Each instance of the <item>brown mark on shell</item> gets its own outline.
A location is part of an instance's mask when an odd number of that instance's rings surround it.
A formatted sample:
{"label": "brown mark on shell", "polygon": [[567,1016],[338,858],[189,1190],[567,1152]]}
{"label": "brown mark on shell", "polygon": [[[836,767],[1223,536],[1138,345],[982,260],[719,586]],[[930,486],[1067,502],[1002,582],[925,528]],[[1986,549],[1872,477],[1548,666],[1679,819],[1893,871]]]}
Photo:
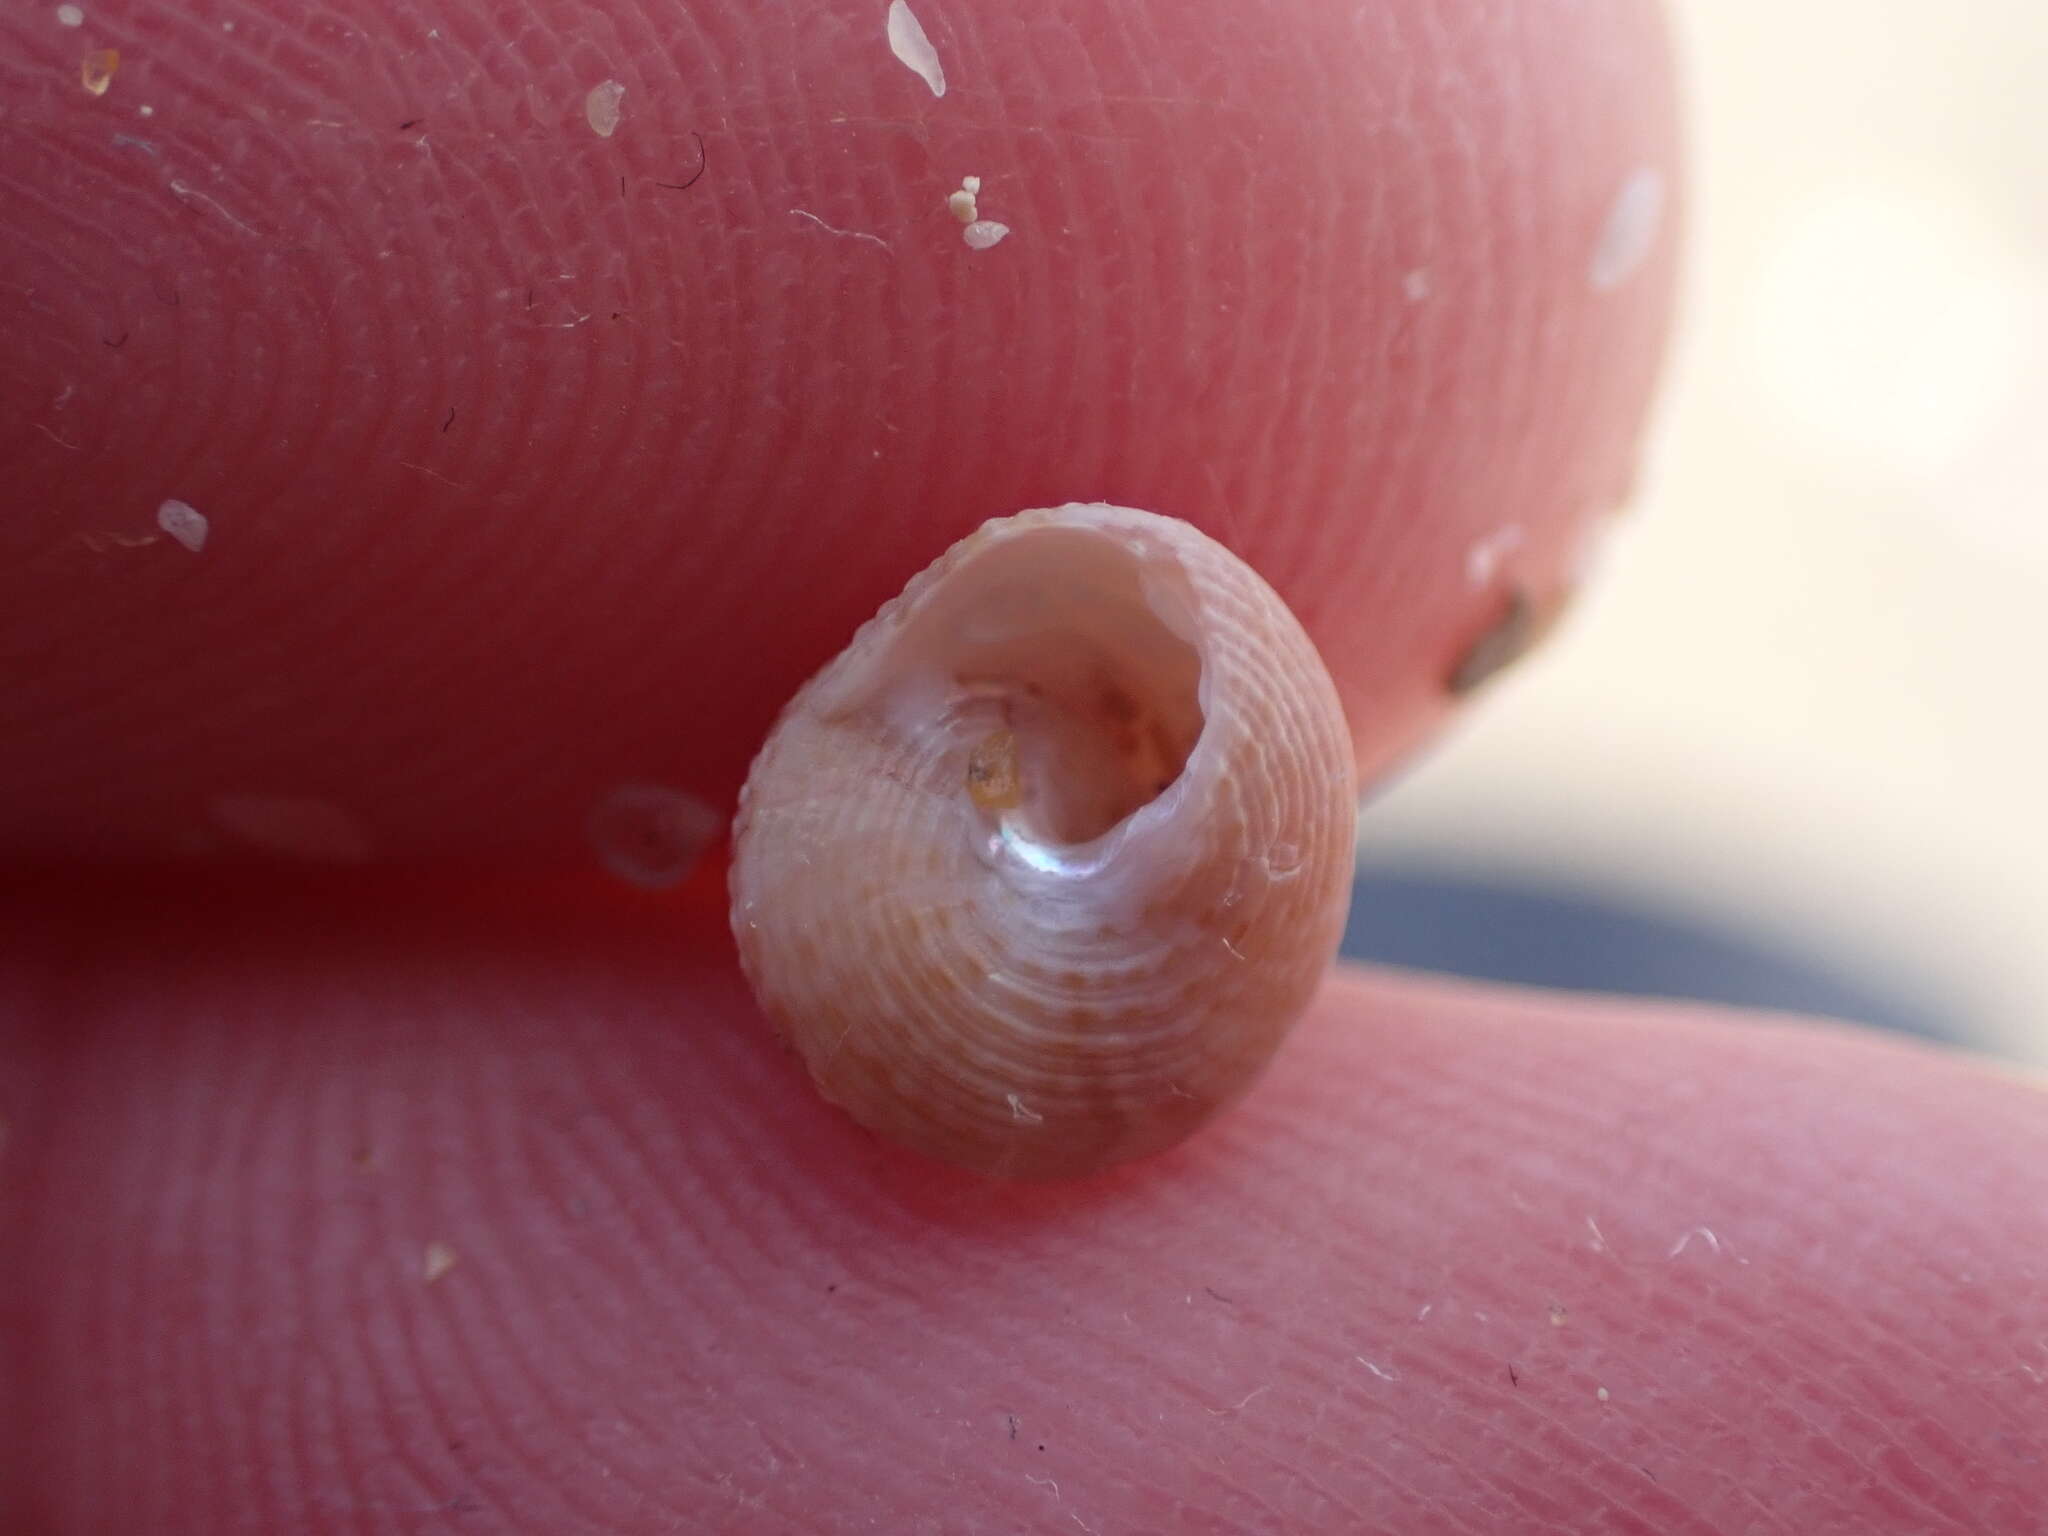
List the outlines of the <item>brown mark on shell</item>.
{"label": "brown mark on shell", "polygon": [[976,805],[984,810],[999,811],[1014,809],[1022,803],[1023,795],[1017,763],[1017,751],[1014,733],[1006,729],[993,733],[975,746],[969,756],[966,777],[969,792]]}

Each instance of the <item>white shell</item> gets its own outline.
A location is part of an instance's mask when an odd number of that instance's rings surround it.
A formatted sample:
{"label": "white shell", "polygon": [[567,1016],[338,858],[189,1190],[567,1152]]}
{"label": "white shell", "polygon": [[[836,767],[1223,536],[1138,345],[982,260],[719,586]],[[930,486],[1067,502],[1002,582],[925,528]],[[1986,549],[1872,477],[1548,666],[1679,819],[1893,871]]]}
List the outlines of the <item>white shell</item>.
{"label": "white shell", "polygon": [[734,833],[733,922],[742,962],[769,1017],[801,1054],[823,1093],[873,1130],[939,1158],[989,1173],[1041,1177],[1081,1173],[1170,1146],[1243,1091],[1270,1058],[1333,960],[1352,874],[1357,792],[1349,733],[1329,677],[1298,622],[1252,569],[1186,523],[1126,508],[1077,504],[989,522],[912,581],[789,705],[754,763]]}

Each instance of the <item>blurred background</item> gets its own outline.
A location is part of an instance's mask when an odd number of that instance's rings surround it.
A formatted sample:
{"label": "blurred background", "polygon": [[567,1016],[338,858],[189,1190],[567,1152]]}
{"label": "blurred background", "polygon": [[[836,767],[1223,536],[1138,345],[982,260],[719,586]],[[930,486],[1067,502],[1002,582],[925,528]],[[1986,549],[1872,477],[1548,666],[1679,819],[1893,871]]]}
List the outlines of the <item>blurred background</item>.
{"label": "blurred background", "polygon": [[1681,326],[1634,509],[1615,528],[1595,583],[1551,642],[1480,698],[1453,735],[1366,809],[1362,885],[1346,949],[1360,955],[1501,979],[1790,1007],[1930,1033],[2048,1065],[2048,324],[2048,7],[2037,0],[1799,0],[1677,0],[1670,6],[1689,82],[1693,186]]}

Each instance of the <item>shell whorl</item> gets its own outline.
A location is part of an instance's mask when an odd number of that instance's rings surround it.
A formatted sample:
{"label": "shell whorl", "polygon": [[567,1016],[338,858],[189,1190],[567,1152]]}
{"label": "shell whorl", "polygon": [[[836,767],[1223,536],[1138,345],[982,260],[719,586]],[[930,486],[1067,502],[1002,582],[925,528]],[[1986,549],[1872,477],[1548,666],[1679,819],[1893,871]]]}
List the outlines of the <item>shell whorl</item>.
{"label": "shell whorl", "polygon": [[1270,587],[1234,555],[1184,522],[1121,507],[1076,504],[988,522],[916,577],[788,705],[754,762],[736,820],[731,912],[742,964],[767,1015],[801,1055],[822,1092],[874,1131],[940,1159],[993,1174],[1043,1178],[1083,1173],[1173,1145],[1248,1087],[1304,1008],[1337,949],[1351,880],[1357,792],[1350,739],[1334,688],[1305,632]]}

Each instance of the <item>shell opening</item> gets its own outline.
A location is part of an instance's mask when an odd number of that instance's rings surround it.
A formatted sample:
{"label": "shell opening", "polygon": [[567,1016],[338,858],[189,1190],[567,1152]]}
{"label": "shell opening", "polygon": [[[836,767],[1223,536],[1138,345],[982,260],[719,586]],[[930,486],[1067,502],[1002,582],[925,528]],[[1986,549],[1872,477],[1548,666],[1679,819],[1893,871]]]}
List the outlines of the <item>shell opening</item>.
{"label": "shell opening", "polygon": [[1143,543],[1081,528],[1035,528],[1001,540],[949,575],[908,620],[894,647],[893,664],[924,680],[913,692],[927,709],[935,685],[944,699],[938,710],[954,743],[940,770],[978,816],[994,847],[1041,871],[1056,873],[1089,866],[1088,848],[1170,788],[1186,766],[1203,729],[1202,657],[1187,636],[1197,633],[1194,590],[1173,554]]}

